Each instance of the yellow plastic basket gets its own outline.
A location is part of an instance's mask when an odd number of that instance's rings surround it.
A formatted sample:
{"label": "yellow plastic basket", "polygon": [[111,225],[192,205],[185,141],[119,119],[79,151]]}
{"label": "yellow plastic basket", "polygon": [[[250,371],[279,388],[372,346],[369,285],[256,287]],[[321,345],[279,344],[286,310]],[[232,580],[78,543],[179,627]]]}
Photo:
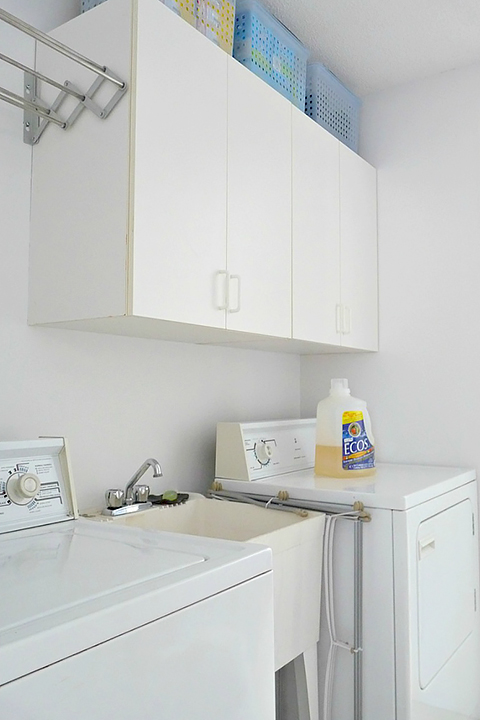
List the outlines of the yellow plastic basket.
{"label": "yellow plastic basket", "polygon": [[[164,4],[224,50],[231,55],[233,50],[233,41],[235,18],[235,0],[159,0]],[[85,12],[105,2],[105,0],[81,0],[81,12]]]}
{"label": "yellow plastic basket", "polygon": [[[196,25],[196,0],[159,0],[164,4],[171,9],[178,15],[194,26]],[[81,13],[85,12],[105,2],[105,0],[81,0]]]}
{"label": "yellow plastic basket", "polygon": [[196,25],[197,29],[231,55],[233,48],[233,41],[235,17],[235,0],[196,0]]}

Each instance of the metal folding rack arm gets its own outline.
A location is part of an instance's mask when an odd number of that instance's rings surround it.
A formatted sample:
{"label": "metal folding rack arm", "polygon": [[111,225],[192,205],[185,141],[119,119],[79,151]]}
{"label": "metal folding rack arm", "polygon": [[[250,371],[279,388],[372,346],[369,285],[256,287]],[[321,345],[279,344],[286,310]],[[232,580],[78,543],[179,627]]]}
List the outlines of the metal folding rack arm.
{"label": "metal folding rack arm", "polygon": [[[25,96],[22,97],[0,86],[0,99],[10,104],[24,109],[24,142],[31,145],[36,144],[50,121],[65,130],[73,124],[85,107],[101,119],[105,119],[127,91],[127,83],[114,74],[111,70],[94,62],[0,8],[0,19],[43,44],[65,56],[96,74],[97,78],[85,92],[81,90],[68,80],[61,84],[1,53],[0,59],[22,70],[25,74]],[[99,106],[93,99],[96,92],[105,81],[112,83],[118,88],[105,107]],[[58,89],[59,94],[51,105],[44,103],[37,95],[38,80],[44,82]],[[64,119],[57,113],[66,96],[71,96],[79,101],[68,117]]]}

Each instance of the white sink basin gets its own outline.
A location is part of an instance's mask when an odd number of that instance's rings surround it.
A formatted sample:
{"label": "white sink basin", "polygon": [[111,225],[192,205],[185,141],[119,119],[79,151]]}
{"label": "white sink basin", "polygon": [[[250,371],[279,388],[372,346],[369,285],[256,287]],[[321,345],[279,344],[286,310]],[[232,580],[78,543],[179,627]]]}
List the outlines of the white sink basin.
{"label": "white sink basin", "polygon": [[324,521],[324,514],[309,512],[304,516],[290,512],[263,508],[247,504],[208,499],[202,495],[192,494],[187,502],[177,506],[159,506],[126,516],[110,517],[96,515],[95,519],[155,531],[165,531],[206,537],[258,543],[272,547],[273,557],[275,643],[275,664],[277,669],[315,645],[319,635],[321,579]]}
{"label": "white sink basin", "polygon": [[187,502],[176,506],[157,506],[144,511],[114,518],[109,517],[105,518],[117,523],[149,530],[160,530],[207,537],[227,539],[245,542],[264,534],[273,532],[280,528],[297,525],[305,519],[295,513],[263,508],[248,504],[207,499],[204,495],[192,494]]}

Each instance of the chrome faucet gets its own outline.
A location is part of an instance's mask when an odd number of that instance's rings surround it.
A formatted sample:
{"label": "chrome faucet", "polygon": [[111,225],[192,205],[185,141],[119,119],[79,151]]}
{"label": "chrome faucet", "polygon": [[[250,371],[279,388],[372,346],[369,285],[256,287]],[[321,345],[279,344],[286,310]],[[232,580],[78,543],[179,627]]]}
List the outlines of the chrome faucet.
{"label": "chrome faucet", "polygon": [[134,499],[133,488],[148,469],[150,466],[153,470],[153,477],[157,478],[163,476],[162,470],[157,460],[149,458],[139,468],[128,482],[125,489],[125,505],[131,505]]}
{"label": "chrome faucet", "polygon": [[125,491],[118,488],[112,489],[108,489],[105,494],[106,506],[101,513],[108,516],[121,515],[134,512],[152,507],[152,502],[148,500],[150,490],[148,485],[139,485],[135,491],[135,486],[150,466],[153,470],[153,478],[162,477],[163,473],[158,461],[152,458],[148,458],[139,468],[128,482],[126,486]]}

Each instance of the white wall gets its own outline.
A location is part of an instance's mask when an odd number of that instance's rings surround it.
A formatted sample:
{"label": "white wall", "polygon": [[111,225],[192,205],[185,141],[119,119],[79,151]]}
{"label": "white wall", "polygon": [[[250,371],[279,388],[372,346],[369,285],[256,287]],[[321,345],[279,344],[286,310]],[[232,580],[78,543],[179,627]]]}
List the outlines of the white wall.
{"label": "white wall", "polygon": [[[0,439],[35,437],[40,434],[63,434],[69,438],[80,506],[100,505],[105,487],[123,484],[148,455],[157,456],[165,468],[165,485],[204,490],[213,474],[214,430],[217,420],[277,418],[314,415],[317,400],[327,395],[330,377],[348,376],[353,393],[367,400],[373,417],[379,460],[480,466],[480,445],[477,441],[477,400],[480,396],[480,339],[477,303],[480,269],[480,66],[473,66],[369,97],[364,104],[362,154],[379,169],[380,353],[298,358],[294,356],[185,345],[27,327],[26,320],[31,149],[22,143],[21,111],[0,102]],[[46,31],[77,13],[78,0],[37,3],[33,0],[0,0],[1,7]],[[1,50],[28,64],[32,62],[33,43],[0,21]],[[0,62],[0,85],[22,93],[21,73]]]}
{"label": "white wall", "polygon": [[443,74],[367,98],[364,104],[362,155],[378,168],[379,234],[380,350],[379,354],[304,358],[301,364],[301,410],[304,417],[314,414],[317,401],[328,393],[330,377],[348,377],[353,394],[367,400],[372,417],[379,460],[480,467],[479,413],[480,397],[480,321],[479,310],[480,266],[480,65]]}
{"label": "white wall", "polygon": [[[164,487],[151,483],[156,492],[169,487],[205,491],[214,475],[215,422],[222,420],[253,420],[299,416],[299,357],[224,348],[215,348],[29,327],[26,323],[31,149],[22,143],[22,111],[0,101],[0,439],[28,439],[43,434],[65,435],[69,440],[80,509],[102,505],[104,489],[124,485],[143,460],[152,455],[161,462],[165,476]],[[52,0],[40,3],[33,0],[0,0],[1,8],[46,31],[76,15],[80,0]],[[34,43],[0,21],[0,46],[3,52],[31,66]],[[22,95],[22,73],[0,62],[0,85]]]}

